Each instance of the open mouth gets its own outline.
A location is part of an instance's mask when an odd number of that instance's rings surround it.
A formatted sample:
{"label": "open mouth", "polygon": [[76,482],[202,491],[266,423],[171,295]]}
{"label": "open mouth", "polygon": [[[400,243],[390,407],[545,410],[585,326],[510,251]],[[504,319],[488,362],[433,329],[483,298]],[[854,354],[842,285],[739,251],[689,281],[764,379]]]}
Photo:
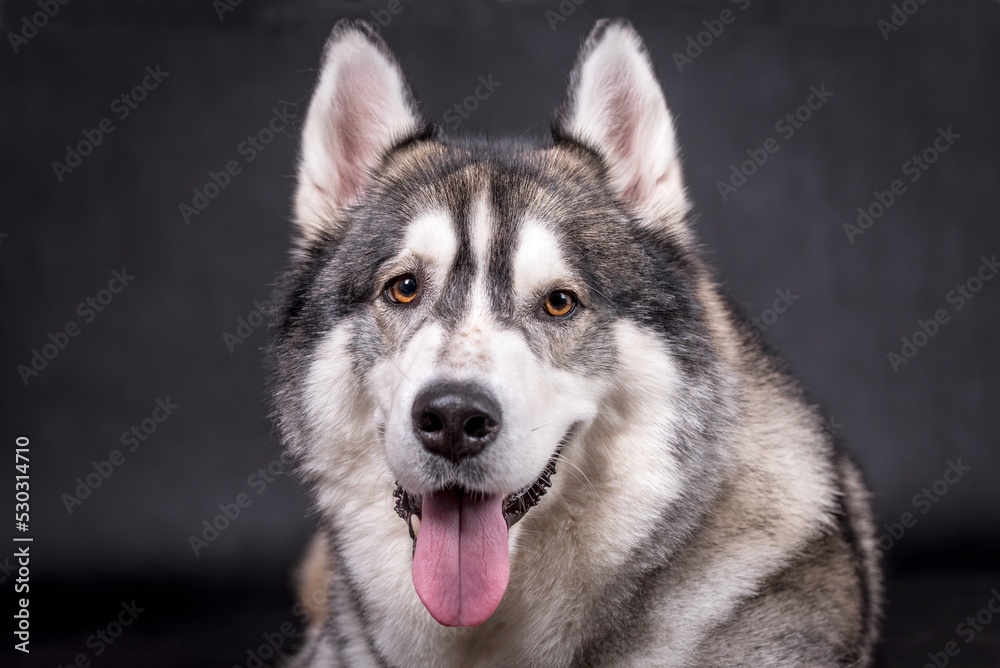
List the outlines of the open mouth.
{"label": "open mouth", "polygon": [[[541,498],[551,486],[551,478],[556,472],[556,462],[562,449],[561,444],[536,480],[515,493],[510,494],[503,498],[502,507],[502,513],[508,529],[509,529],[537,504]],[[416,540],[416,535],[413,529],[412,517],[422,518],[422,497],[410,495],[402,486],[397,485],[393,495],[396,500],[394,511],[407,523],[411,539]],[[455,493],[468,494],[460,488],[451,488]]]}
{"label": "open mouth", "polygon": [[[396,513],[406,521],[414,546],[412,572],[414,587],[420,599],[434,619],[445,626],[462,627],[476,626],[486,621],[500,604],[508,584],[510,568],[508,532],[541,498],[551,486],[557,459],[570,434],[568,433],[534,482],[505,497],[499,494],[485,495],[453,486],[414,497],[399,485],[394,493]],[[414,517],[420,522],[414,530]]]}

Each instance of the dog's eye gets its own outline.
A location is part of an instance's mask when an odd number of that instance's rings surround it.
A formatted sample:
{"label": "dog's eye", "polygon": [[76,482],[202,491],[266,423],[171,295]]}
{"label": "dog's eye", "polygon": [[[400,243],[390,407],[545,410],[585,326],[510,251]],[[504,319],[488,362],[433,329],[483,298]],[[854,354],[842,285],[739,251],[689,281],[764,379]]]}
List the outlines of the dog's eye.
{"label": "dog's eye", "polygon": [[561,290],[556,290],[548,294],[544,304],[545,311],[550,315],[556,317],[563,317],[568,315],[575,310],[577,302],[573,294],[567,291]]}
{"label": "dog's eye", "polygon": [[398,303],[407,304],[413,302],[419,295],[419,285],[415,276],[411,274],[406,274],[391,280],[388,285],[385,291],[385,295],[388,300],[394,303]]}

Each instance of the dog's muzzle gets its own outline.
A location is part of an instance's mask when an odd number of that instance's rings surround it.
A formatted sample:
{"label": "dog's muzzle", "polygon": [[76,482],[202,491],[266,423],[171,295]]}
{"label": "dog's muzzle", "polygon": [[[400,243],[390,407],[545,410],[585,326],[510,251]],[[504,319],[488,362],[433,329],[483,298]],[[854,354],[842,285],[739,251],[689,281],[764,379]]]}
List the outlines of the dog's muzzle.
{"label": "dog's muzzle", "polygon": [[[415,590],[430,614],[442,625],[463,627],[476,626],[486,621],[498,607],[506,589],[510,572],[508,530],[536,504],[550,487],[560,453],[570,436],[571,427],[544,468],[532,483],[509,495],[485,494],[452,486],[413,496],[397,483],[395,512],[405,521],[414,544],[412,574]],[[494,441],[503,427],[500,407],[488,393],[471,384],[447,383],[427,387],[415,397],[411,412],[414,433],[425,450],[454,464],[478,455]],[[416,530],[414,517],[420,522]]]}

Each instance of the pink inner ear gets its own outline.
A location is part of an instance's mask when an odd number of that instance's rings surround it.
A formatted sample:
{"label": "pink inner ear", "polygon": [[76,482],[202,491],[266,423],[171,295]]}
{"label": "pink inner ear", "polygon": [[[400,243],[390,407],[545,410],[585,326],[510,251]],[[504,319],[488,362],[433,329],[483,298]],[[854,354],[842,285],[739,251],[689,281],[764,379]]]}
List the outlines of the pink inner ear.
{"label": "pink inner ear", "polygon": [[621,180],[620,184],[623,200],[634,201],[644,196],[645,190],[642,181],[642,160],[636,151],[647,150],[657,150],[652,146],[639,146],[637,136],[644,102],[638,92],[638,86],[626,62],[619,60],[602,72],[597,85],[603,99],[605,143],[614,172]]}
{"label": "pink inner ear", "polygon": [[393,138],[385,121],[385,114],[390,113],[388,95],[398,83],[386,79],[383,67],[370,59],[343,69],[331,105],[325,137],[328,153],[334,160],[336,176],[332,191],[335,201],[345,204],[355,203],[365,190],[367,173],[373,169]]}

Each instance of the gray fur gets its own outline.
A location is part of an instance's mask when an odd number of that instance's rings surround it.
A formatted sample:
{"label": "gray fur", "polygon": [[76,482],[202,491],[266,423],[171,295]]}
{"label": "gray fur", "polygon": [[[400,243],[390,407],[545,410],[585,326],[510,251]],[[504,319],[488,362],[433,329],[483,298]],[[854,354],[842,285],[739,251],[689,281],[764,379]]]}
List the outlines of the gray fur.
{"label": "gray fur", "polygon": [[[669,210],[653,221],[627,202],[629,193],[615,189],[612,150],[574,133],[567,120],[577,100],[581,66],[611,30],[635,42],[649,67],[646,51],[627,22],[601,22],[582,49],[565,104],[557,114],[553,145],[449,140],[430,134],[422,122],[410,137],[399,137],[371,168],[357,203],[331,209],[324,229],[304,225],[284,286],[286,295],[271,353],[276,423],[288,450],[295,456],[323,517],[329,557],[322,566],[330,595],[305,647],[290,667],[455,665],[870,666],[879,618],[881,581],[868,498],[859,474],[823,430],[818,412],[779,361],[765,351],[722,295],[693,241],[685,210]],[[343,506],[363,497],[386,501],[399,473],[384,467],[386,424],[364,408],[374,404],[371,374],[433,324],[447,333],[436,364],[473,369],[476,361],[455,360],[468,343],[467,314],[476,276],[482,276],[488,293],[489,326],[523,339],[535,364],[606,388],[599,410],[563,454],[553,488],[519,525],[506,598],[488,622],[476,628],[438,630],[403,587],[399,620],[386,620],[377,584],[366,580],[358,559],[381,559],[382,552],[357,548],[348,537],[354,517]],[[586,529],[612,539],[629,518],[605,519],[599,512],[634,482],[604,478],[605,462],[638,455],[622,448],[622,435],[646,414],[639,404],[649,399],[669,404],[670,427],[628,442],[646,458],[670,460],[672,500],[640,511],[651,517],[638,536],[622,529],[621,559],[612,572],[597,569],[598,579],[575,579],[573,564],[604,563],[573,537]],[[457,242],[453,264],[420,308],[388,308],[380,301],[387,268],[396,258],[412,221],[431,211],[445,212]],[[548,221],[580,292],[581,310],[563,321],[542,317],[511,286],[518,239],[531,218]],[[333,434],[316,422],[316,365],[335,363],[326,350],[336,332],[349,332],[338,359],[349,360],[349,415],[329,417],[343,431]],[[635,369],[623,330],[663,345],[683,393],[625,377]],[[416,475],[473,489],[489,483],[492,473],[482,461],[423,468]],[[338,451],[361,452],[381,474],[364,481],[341,477]],[[488,259],[475,256],[473,219],[483,198],[492,216]],[[544,651],[504,635],[521,623],[554,630]],[[384,506],[371,516],[400,538],[385,553],[395,555],[408,544],[407,527]],[[354,21],[335,27],[327,57],[341,37],[356,29],[388,60],[392,56],[374,31]],[[557,614],[539,592],[550,587],[562,593]],[[553,545],[573,545],[574,554],[553,554]],[[403,82],[405,105],[416,109]]]}

